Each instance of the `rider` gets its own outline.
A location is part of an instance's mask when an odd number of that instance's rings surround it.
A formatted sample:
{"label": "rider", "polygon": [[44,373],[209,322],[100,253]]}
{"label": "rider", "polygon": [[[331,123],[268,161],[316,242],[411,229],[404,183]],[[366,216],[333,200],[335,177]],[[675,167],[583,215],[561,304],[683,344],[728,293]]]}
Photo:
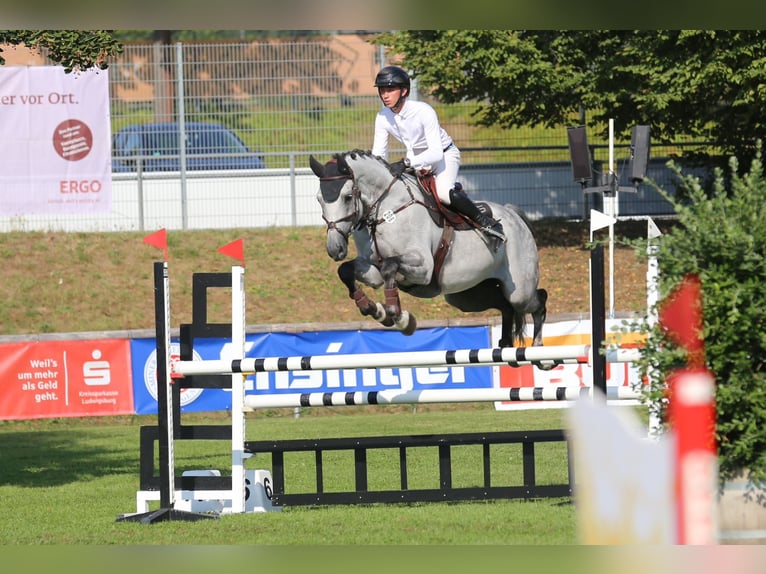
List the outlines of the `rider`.
{"label": "rider", "polygon": [[406,158],[391,164],[391,174],[398,177],[408,166],[419,171],[431,171],[434,175],[437,192],[442,203],[450,206],[476,223],[488,237],[492,250],[496,251],[506,240],[501,224],[478,208],[456,181],[461,159],[460,151],[445,130],[441,127],[435,110],[425,102],[408,100],[410,89],[410,77],[401,67],[387,66],[380,70],[376,77],[375,84],[384,106],[376,116],[372,154],[381,157],[386,157],[389,134],[393,136],[406,147]]}

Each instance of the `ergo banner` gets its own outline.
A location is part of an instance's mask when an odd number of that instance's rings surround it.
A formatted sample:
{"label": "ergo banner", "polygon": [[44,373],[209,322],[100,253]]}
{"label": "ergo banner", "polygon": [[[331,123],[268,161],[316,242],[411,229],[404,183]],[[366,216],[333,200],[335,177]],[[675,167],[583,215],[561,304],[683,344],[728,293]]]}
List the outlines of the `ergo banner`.
{"label": "ergo banner", "polygon": [[34,214],[89,213],[109,212],[111,208],[111,140],[108,70],[95,70],[67,73],[60,66],[0,66],[0,152],[3,168],[0,172],[0,188],[4,194],[0,206],[0,215],[13,216]]}

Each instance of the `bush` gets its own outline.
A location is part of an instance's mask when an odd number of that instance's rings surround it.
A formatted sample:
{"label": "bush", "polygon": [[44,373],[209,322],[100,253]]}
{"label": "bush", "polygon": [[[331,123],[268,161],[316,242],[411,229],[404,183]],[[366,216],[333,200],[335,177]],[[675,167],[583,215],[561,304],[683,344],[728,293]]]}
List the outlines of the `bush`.
{"label": "bush", "polygon": [[[759,142],[758,151],[747,174],[739,176],[737,158],[730,158],[728,178],[722,169],[716,169],[711,191],[707,192],[696,177],[684,176],[671,161],[668,166],[679,175],[688,194],[683,202],[674,199],[662,190],[657,190],[674,204],[679,224],[668,234],[661,237],[656,251],[660,274],[658,287],[661,302],[689,273],[698,274],[702,285],[703,333],[706,365],[716,378],[716,436],[719,458],[719,478],[722,484],[741,470],[749,471],[751,480],[766,480],[766,280],[766,186]],[[685,356],[663,333],[659,326],[646,323],[642,326],[648,340],[639,365],[643,375],[651,374],[650,409],[663,419],[662,387],[670,371],[683,365]]]}

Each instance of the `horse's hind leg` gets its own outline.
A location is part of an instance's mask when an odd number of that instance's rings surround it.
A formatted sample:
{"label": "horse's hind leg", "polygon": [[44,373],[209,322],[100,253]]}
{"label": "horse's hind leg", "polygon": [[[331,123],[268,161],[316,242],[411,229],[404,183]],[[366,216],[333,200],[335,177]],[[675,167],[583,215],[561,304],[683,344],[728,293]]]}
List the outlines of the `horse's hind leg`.
{"label": "horse's hind leg", "polygon": [[504,295],[501,283],[496,279],[488,279],[470,289],[462,292],[445,295],[445,300],[451,305],[465,312],[480,312],[489,309],[497,309],[502,315],[501,339],[498,343],[498,347],[512,347],[518,341],[520,346],[524,346],[523,327],[523,315],[518,314]]}
{"label": "horse's hind leg", "polygon": [[364,291],[358,284],[355,279],[355,269],[353,261],[346,261],[338,267],[338,274],[340,279],[348,289],[349,297],[354,300],[362,315],[367,316],[371,316],[385,326],[391,326],[395,323],[387,314],[382,304],[373,301],[369,299]]}

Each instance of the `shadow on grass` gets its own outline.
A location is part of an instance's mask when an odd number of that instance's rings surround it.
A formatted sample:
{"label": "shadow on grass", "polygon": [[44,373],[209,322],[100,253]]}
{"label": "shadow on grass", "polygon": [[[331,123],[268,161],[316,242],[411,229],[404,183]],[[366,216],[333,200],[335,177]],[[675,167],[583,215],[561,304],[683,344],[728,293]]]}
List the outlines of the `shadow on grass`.
{"label": "shadow on grass", "polygon": [[139,470],[138,443],[137,428],[134,440],[121,435],[113,440],[107,435],[90,430],[63,429],[59,431],[28,431],[6,432],[0,434],[0,486],[13,485],[24,487],[53,487],[108,475],[125,474],[137,477]]}

